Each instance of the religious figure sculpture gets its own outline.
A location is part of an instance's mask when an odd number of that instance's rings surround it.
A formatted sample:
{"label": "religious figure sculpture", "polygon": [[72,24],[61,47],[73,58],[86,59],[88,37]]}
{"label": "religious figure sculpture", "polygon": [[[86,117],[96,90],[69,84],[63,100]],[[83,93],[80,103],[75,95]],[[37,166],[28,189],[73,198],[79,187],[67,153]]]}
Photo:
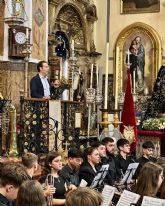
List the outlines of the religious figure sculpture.
{"label": "religious figure sculpture", "polygon": [[[132,80],[132,82],[134,77],[135,79],[135,84],[136,92],[140,92],[143,91],[144,87],[144,75],[145,57],[145,50],[143,44],[141,42],[141,38],[140,36],[136,36],[134,40],[132,41],[129,49],[131,53],[130,56],[130,64],[131,62],[130,68]],[[135,71],[135,76],[133,76],[133,72]]]}

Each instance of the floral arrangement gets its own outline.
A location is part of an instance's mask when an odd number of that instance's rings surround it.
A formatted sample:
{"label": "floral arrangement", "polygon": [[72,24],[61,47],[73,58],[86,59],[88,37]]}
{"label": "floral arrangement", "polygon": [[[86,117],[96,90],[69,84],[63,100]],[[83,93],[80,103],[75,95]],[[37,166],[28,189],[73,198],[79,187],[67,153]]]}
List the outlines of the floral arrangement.
{"label": "floral arrangement", "polygon": [[151,118],[147,119],[142,122],[142,128],[146,130],[165,130],[165,116],[162,116],[158,118]]}

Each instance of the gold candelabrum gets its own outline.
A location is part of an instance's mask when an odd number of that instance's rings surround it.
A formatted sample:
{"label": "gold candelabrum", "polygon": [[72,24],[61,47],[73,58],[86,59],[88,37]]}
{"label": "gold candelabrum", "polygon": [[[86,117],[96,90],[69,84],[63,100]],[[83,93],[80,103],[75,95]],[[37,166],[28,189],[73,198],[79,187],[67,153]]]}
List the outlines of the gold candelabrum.
{"label": "gold candelabrum", "polygon": [[114,110],[113,111],[114,117],[114,121],[112,122],[114,126],[114,128],[118,128],[118,126],[123,122],[119,121],[119,114],[120,110],[116,109]]}
{"label": "gold candelabrum", "polygon": [[104,126],[103,127],[104,129],[109,127],[107,126],[113,122],[109,122],[108,119],[108,109],[101,109],[102,113],[102,117],[103,121],[98,123]]}
{"label": "gold candelabrum", "polygon": [[27,97],[28,97],[28,71],[29,59],[31,52],[32,54],[31,46],[32,48],[32,44],[30,44],[30,37],[29,39],[30,33],[28,32],[30,32],[29,28],[25,28],[27,29],[26,34],[26,41],[23,45],[22,49],[22,53],[25,57],[24,59],[25,63],[25,67],[24,78],[24,96]]}
{"label": "gold candelabrum", "polygon": [[16,110],[14,106],[14,105],[11,104],[9,109],[10,115],[10,146],[9,155],[10,157],[14,157],[18,156],[17,145],[16,129]]}

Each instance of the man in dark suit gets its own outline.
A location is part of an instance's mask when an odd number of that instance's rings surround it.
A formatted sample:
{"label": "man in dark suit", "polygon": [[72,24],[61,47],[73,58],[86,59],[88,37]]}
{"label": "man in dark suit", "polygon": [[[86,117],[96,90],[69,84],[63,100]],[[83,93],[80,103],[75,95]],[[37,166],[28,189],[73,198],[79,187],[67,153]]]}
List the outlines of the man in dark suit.
{"label": "man in dark suit", "polygon": [[38,74],[31,79],[30,83],[30,87],[31,97],[34,98],[40,98],[49,99],[50,97],[50,84],[47,77],[49,71],[49,67],[47,62],[45,61],[40,61],[37,65]]}

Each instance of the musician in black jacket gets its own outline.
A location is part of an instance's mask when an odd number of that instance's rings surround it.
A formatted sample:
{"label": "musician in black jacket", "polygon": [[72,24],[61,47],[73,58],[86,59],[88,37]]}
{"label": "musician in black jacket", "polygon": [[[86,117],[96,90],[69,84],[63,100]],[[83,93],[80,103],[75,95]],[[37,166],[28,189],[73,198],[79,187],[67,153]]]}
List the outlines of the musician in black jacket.
{"label": "musician in black jacket", "polygon": [[79,173],[80,183],[82,179],[86,181],[87,182],[87,186],[91,186],[93,180],[96,175],[98,170],[97,167],[98,163],[100,162],[100,158],[99,153],[97,149],[98,148],[92,147],[90,147],[86,149],[84,153],[84,161],[82,165],[80,167]]}
{"label": "musician in black jacket", "polygon": [[156,162],[156,158],[153,157],[154,150],[155,148],[153,143],[151,142],[153,141],[148,141],[144,142],[142,146],[143,150],[143,154],[138,160],[137,158],[137,162],[139,162],[139,165],[136,172],[136,178],[137,178],[140,172],[140,171],[144,164],[146,164],[148,162]]}
{"label": "musician in black jacket", "polygon": [[117,178],[120,179],[122,178],[125,173],[127,169],[129,164],[132,163],[136,162],[135,157],[131,155],[129,155],[130,153],[130,144],[128,140],[123,138],[122,138],[117,141],[117,147],[119,151],[119,153],[115,159],[116,168],[117,172]]}

